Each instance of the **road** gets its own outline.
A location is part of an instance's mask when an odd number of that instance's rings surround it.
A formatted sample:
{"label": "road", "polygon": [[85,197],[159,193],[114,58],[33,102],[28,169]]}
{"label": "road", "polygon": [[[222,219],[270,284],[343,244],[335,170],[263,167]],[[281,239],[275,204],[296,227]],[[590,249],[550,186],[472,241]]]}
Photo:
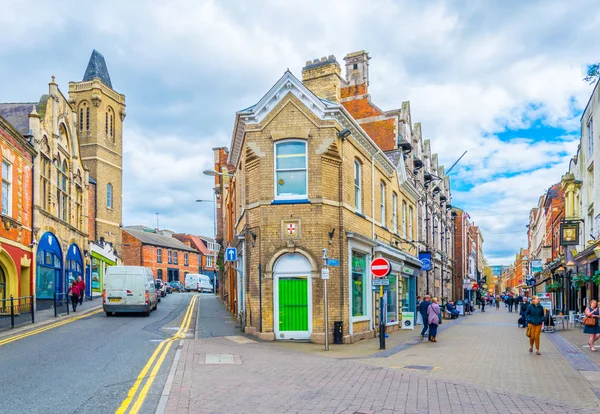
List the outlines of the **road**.
{"label": "road", "polygon": [[[108,317],[100,313],[0,346],[0,366],[2,370],[2,388],[3,400],[0,406],[0,413],[46,413],[50,412],[73,413],[113,413],[121,406],[138,376],[162,342],[168,343],[184,321],[184,317],[189,313],[187,337],[194,337],[197,305],[192,313],[187,311],[195,293],[173,293],[162,300],[150,317],[123,315]],[[154,412],[157,405],[176,351],[176,346],[170,346],[164,356],[156,377],[149,389],[139,412]],[[144,382],[138,387],[143,390]],[[133,407],[135,398],[129,409]]]}

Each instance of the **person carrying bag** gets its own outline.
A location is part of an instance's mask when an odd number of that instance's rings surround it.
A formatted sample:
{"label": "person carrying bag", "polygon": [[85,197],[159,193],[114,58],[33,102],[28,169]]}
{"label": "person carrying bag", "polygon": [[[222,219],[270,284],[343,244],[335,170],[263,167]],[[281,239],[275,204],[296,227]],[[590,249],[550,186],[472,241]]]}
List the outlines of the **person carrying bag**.
{"label": "person carrying bag", "polygon": [[591,300],[589,306],[585,310],[585,317],[581,320],[584,327],[583,334],[589,334],[588,346],[590,346],[590,350],[594,352],[596,351],[594,344],[600,337],[600,326],[598,322],[598,318],[600,318],[600,307],[598,307],[598,302],[595,300]]}

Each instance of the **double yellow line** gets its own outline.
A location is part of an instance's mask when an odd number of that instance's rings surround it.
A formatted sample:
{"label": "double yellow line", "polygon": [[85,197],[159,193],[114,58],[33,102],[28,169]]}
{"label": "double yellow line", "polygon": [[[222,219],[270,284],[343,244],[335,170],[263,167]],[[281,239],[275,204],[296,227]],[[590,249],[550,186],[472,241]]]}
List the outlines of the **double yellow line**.
{"label": "double yellow line", "polygon": [[69,323],[85,318],[92,316],[101,312],[103,312],[103,309],[99,309],[88,313],[73,317],[54,323],[20,334],[19,334],[2,339],[0,339],[0,346],[31,336],[38,334]]}
{"label": "double yellow line", "polygon": [[[183,320],[178,331],[171,337],[161,342],[148,361],[136,379],[133,385],[130,389],[126,398],[116,412],[116,414],[124,414],[132,403],[141,384],[146,378],[146,382],[134,402],[132,407],[129,412],[132,414],[138,413],[143,403],[170,348],[174,341],[185,338],[190,326],[195,305],[199,296],[195,295],[190,301]],[[154,365],[148,376],[148,372],[153,365]]]}

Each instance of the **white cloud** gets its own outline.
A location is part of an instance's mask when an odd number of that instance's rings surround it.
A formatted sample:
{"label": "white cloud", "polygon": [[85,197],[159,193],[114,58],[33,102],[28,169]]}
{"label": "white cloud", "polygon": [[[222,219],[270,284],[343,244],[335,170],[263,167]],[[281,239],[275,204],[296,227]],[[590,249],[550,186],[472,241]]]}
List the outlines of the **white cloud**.
{"label": "white cloud", "polygon": [[[411,100],[413,122],[422,122],[424,135],[447,166],[468,149],[468,153],[452,174],[454,203],[469,209],[482,228],[489,257],[510,257],[523,244],[523,233],[507,233],[521,229],[527,214],[491,216],[532,207],[545,189],[560,179],[577,144],[580,111],[585,105],[592,87],[581,81],[584,65],[598,60],[597,33],[600,13],[594,1],[462,2],[334,1],[308,0],[301,3],[284,1],[232,2],[178,0],[169,2],[115,1],[92,3],[66,1],[50,6],[43,2],[4,1],[0,23],[7,34],[0,42],[4,57],[0,65],[0,74],[5,81],[3,93],[12,100],[30,100],[44,93],[50,74],[60,75],[59,80],[79,79],[92,47],[104,52],[115,87],[127,95],[128,104],[125,125],[125,223],[153,224],[156,212],[179,231],[212,231],[212,206],[194,204],[194,198],[211,198],[212,181],[200,173],[212,163],[212,147],[229,144],[235,111],[255,103],[288,67],[299,76],[305,61],[334,53],[343,67],[343,55],[363,48],[371,53],[370,88],[373,100],[383,109],[399,108],[402,101]],[[511,129],[529,129],[540,124],[564,130],[565,137],[500,140],[497,135]]]}

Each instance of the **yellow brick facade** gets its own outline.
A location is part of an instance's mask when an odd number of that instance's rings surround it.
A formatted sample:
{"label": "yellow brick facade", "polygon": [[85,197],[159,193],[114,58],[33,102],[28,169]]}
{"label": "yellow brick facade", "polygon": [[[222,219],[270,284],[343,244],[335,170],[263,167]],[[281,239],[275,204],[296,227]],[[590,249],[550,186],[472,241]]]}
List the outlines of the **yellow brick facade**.
{"label": "yellow brick facade", "polygon": [[[111,243],[119,256],[122,251],[121,231],[122,221],[122,183],[123,123],[125,116],[125,96],[116,92],[101,82],[98,77],[90,81],[70,82],[69,87],[69,95],[73,103],[79,122],[78,133],[80,137],[81,159],[83,164],[97,184],[95,225],[96,229],[96,239]],[[109,191],[113,194],[109,200]]]}
{"label": "yellow brick facade", "polygon": [[[249,332],[253,332],[265,339],[293,339],[278,331],[276,324],[279,298],[275,296],[278,278],[274,269],[280,259],[290,253],[300,253],[310,263],[309,288],[309,339],[314,342],[324,342],[324,283],[321,277],[323,249],[328,249],[328,257],[339,259],[339,267],[329,267],[328,295],[329,307],[329,335],[333,339],[333,321],[342,321],[344,342],[349,343],[375,335],[377,313],[373,309],[379,295],[371,294],[371,278],[367,270],[362,288],[366,290],[365,317],[352,317],[352,283],[351,271],[353,250],[365,252],[368,265],[373,256],[386,255],[382,243],[392,254],[403,254],[412,258],[412,266],[418,267],[415,248],[404,241],[416,239],[416,216],[412,220],[412,234],[399,235],[392,232],[392,193],[397,197],[396,208],[399,234],[401,230],[401,207],[404,202],[416,214],[415,196],[401,185],[395,165],[387,158],[339,105],[335,107],[336,114],[318,116],[308,91],[291,74],[286,73],[280,82],[286,86],[274,96],[265,116],[256,122],[251,115],[239,114],[232,144],[230,159],[235,167],[235,176],[223,198],[224,203],[236,199],[230,220],[235,224],[234,233],[239,236],[225,241],[235,247],[244,258],[243,274],[232,271],[232,267],[226,267],[225,278],[244,278],[230,284],[226,279],[222,286],[226,291],[229,286],[243,286],[243,294],[237,296],[244,302],[235,307]],[[307,143],[307,200],[280,203],[275,194],[275,144],[291,139]],[[355,208],[354,161],[360,162],[362,202],[360,212]],[[385,184],[386,223],[381,222],[380,185]],[[352,123],[352,132],[347,138],[340,138],[337,133]],[[398,329],[398,319],[401,309],[397,309],[397,319],[388,329]],[[295,225],[295,234],[291,235],[286,230],[290,223]]]}

